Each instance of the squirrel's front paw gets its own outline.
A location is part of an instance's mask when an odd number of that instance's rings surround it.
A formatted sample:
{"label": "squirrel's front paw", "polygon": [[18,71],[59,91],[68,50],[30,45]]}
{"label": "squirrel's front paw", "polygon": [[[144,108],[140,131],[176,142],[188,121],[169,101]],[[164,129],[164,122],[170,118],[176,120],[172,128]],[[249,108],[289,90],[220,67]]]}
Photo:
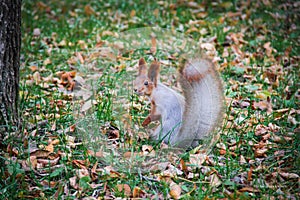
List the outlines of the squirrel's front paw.
{"label": "squirrel's front paw", "polygon": [[143,121],[142,126],[144,127],[148,125],[151,121],[150,117],[148,117]]}

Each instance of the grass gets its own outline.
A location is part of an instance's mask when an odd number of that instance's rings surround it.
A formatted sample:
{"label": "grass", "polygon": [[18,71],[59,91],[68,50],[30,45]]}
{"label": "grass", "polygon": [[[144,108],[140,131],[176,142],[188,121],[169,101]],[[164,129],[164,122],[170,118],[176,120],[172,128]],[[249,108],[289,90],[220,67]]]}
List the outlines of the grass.
{"label": "grass", "polygon": [[[9,138],[4,142],[9,146],[0,153],[0,193],[1,199],[41,199],[56,198],[72,199],[90,196],[104,198],[125,197],[170,198],[171,184],[180,185],[182,199],[299,199],[299,55],[298,3],[272,1],[264,3],[254,2],[222,1],[199,4],[188,3],[183,1],[173,2],[138,3],[134,1],[121,2],[117,1],[102,2],[96,1],[31,1],[25,0],[22,7],[22,17],[21,96],[20,108],[24,125],[21,138]],[[89,56],[96,52],[101,42],[111,42],[112,35],[120,32],[150,26],[156,26],[175,30],[182,33],[196,41],[213,44],[216,50],[214,56],[219,58],[220,73],[224,83],[226,99],[226,119],[223,125],[221,137],[203,164],[195,165],[190,158],[200,152],[177,153],[153,157],[139,154],[151,151],[152,146],[157,154],[161,147],[149,141],[141,124],[149,109],[149,105],[133,94],[132,87],[137,59],[142,56],[149,60],[153,59],[147,52],[148,48],[139,48],[132,52],[126,52],[115,62],[97,56],[91,60]],[[82,123],[77,123],[75,131],[69,128],[78,121],[74,108],[79,104],[84,104],[83,100],[72,97],[72,93],[59,89],[58,84],[47,80],[50,76],[58,78],[57,71],[73,71],[87,80],[94,74],[99,75],[93,81],[90,99],[95,101],[87,118],[81,117]],[[178,86],[174,74],[176,69],[164,66],[162,81],[174,87]],[[161,50],[156,53],[159,60],[167,60],[170,52]],[[50,163],[43,164],[43,171],[35,165],[45,159]],[[51,154],[44,156],[42,149],[52,147]],[[122,185],[129,185],[129,192],[125,189],[117,189]],[[91,149],[102,154],[100,157],[91,153]],[[50,162],[59,157],[59,161],[52,166]],[[40,34],[33,34],[35,28],[40,29]],[[234,47],[240,48],[241,53],[235,53]],[[85,59],[83,63],[79,60],[78,53]],[[269,113],[265,109],[269,104],[272,108]],[[149,166],[158,167],[158,170],[149,170]],[[177,60],[169,62],[175,66]],[[32,70],[31,66],[37,66],[37,70]],[[136,156],[134,161],[128,154]],[[176,169],[184,173],[175,172],[171,169]],[[33,148],[39,149],[35,154]],[[43,125],[39,122],[47,120]],[[55,140],[60,141],[50,145]],[[168,167],[163,166],[168,161]]]}

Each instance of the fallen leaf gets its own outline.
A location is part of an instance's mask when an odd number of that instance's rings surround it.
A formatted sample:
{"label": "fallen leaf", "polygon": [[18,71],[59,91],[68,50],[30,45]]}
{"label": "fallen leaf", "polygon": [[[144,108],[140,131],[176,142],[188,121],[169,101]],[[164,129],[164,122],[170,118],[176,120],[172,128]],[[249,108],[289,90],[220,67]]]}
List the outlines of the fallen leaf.
{"label": "fallen leaf", "polygon": [[74,188],[74,189],[78,189],[78,185],[79,186],[76,182],[77,178],[78,177],[74,176],[70,178],[69,177],[70,186]]}
{"label": "fallen leaf", "polygon": [[205,154],[191,154],[190,157],[190,162],[191,164],[196,166],[197,167],[203,166],[201,165],[205,162],[207,155]]}
{"label": "fallen leaf", "polygon": [[238,190],[241,192],[253,192],[254,193],[259,192],[259,190],[252,187],[244,187]]}
{"label": "fallen leaf", "polygon": [[48,157],[51,152],[50,152],[46,150],[40,150],[38,149],[33,151],[29,154],[32,156],[36,156],[38,158],[43,158]]}
{"label": "fallen leaf", "polygon": [[270,100],[263,100],[265,101],[254,102],[253,104],[253,108],[255,109],[266,110],[268,114],[271,114],[272,112],[272,102],[271,104]]}
{"label": "fallen leaf", "polygon": [[170,187],[170,193],[169,191],[170,196],[174,199],[179,199],[181,194],[181,190],[182,191],[180,186],[174,182],[171,182]]}
{"label": "fallen leaf", "polygon": [[256,157],[260,157],[265,156],[265,153],[269,150],[267,148],[264,148],[260,149],[256,149],[255,151],[255,155]]}
{"label": "fallen leaf", "polygon": [[118,192],[124,193],[126,196],[130,196],[131,194],[131,189],[129,185],[127,184],[118,184],[117,186]]}
{"label": "fallen leaf", "polygon": [[35,28],[33,31],[33,36],[37,37],[40,36],[41,32],[42,31],[38,28]]}
{"label": "fallen leaf", "polygon": [[94,9],[90,6],[92,5],[90,5],[89,4],[85,6],[84,9],[85,14],[89,16],[92,15],[96,14],[95,13]]}
{"label": "fallen leaf", "polygon": [[36,169],[37,165],[37,157],[35,156],[30,156],[28,160],[27,161],[27,165],[35,169]]}
{"label": "fallen leaf", "polygon": [[77,177],[80,179],[83,177],[89,177],[90,175],[88,169],[77,169],[76,172]]}
{"label": "fallen leaf", "polygon": [[34,72],[38,70],[38,67],[35,65],[29,67],[32,73],[33,72]]}
{"label": "fallen leaf", "polygon": [[151,145],[143,145],[142,148],[142,152],[141,152],[143,156],[155,156],[155,151]]}
{"label": "fallen leaf", "polygon": [[268,42],[264,44],[263,47],[265,48],[267,56],[270,57],[272,53],[273,49],[271,46],[271,42]]}
{"label": "fallen leaf", "polygon": [[220,178],[215,174],[217,173],[213,173],[209,178],[210,178],[210,186],[215,187],[217,187],[222,184],[222,182]]}
{"label": "fallen leaf", "polygon": [[279,172],[279,173],[283,178],[290,179],[298,179],[299,177],[299,175],[295,173],[289,173],[283,172]]}
{"label": "fallen leaf", "polygon": [[147,192],[144,192],[141,188],[137,187],[136,186],[133,190],[132,194],[133,198],[141,198],[145,197],[146,193]]}
{"label": "fallen leaf", "polygon": [[89,166],[89,161],[87,160],[74,160],[71,162],[80,168],[83,169],[87,169],[87,166]]}

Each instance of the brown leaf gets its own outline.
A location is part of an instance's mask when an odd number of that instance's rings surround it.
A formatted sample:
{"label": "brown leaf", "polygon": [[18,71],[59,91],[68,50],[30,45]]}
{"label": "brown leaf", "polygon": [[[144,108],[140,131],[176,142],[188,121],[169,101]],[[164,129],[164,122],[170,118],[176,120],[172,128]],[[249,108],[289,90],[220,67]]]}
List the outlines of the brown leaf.
{"label": "brown leaf", "polygon": [[216,173],[214,173],[209,177],[210,179],[210,186],[215,187],[217,187],[222,184],[222,181],[221,180]]}
{"label": "brown leaf", "polygon": [[46,65],[44,66],[51,64],[52,62],[50,58],[48,58],[44,60],[43,65]]}
{"label": "brown leaf", "polygon": [[266,110],[268,114],[271,114],[272,112],[272,103],[268,100],[263,100],[265,101],[254,102],[253,104],[253,108],[255,109]]}
{"label": "brown leaf", "polygon": [[196,15],[197,17],[198,18],[204,18],[209,14],[206,12],[200,12]]}
{"label": "brown leaf", "polygon": [[78,167],[82,169],[87,169],[87,166],[89,166],[89,161],[87,160],[73,160],[72,163],[76,165]]}
{"label": "brown leaf", "polygon": [[142,148],[142,152],[141,152],[143,156],[147,156],[145,155],[150,156],[155,156],[155,150],[152,149],[154,148],[150,145],[143,145]]}
{"label": "brown leaf", "polygon": [[77,169],[76,172],[77,177],[80,179],[83,177],[90,177],[90,175],[88,169]]}
{"label": "brown leaf", "polygon": [[96,14],[95,13],[94,9],[93,9],[89,4],[85,6],[84,9],[85,14],[89,16],[92,15]]}
{"label": "brown leaf", "polygon": [[135,10],[131,10],[130,15],[131,18],[135,16],[136,15],[136,11]]}
{"label": "brown leaf", "polygon": [[38,67],[34,65],[29,67],[32,73],[33,72],[34,72],[38,70]]}
{"label": "brown leaf", "polygon": [[132,194],[133,198],[141,198],[145,197],[146,193],[147,192],[144,192],[141,188],[137,187],[136,186],[133,190]]}
{"label": "brown leaf", "polygon": [[97,152],[91,151],[93,150],[88,150],[88,154],[92,156],[98,157],[99,158],[103,158],[104,156],[103,152],[100,150]]}
{"label": "brown leaf", "polygon": [[98,177],[96,169],[97,169],[98,162],[96,162],[91,170],[91,177],[93,181],[97,179]]}
{"label": "brown leaf", "polygon": [[75,54],[78,59],[82,65],[83,63],[84,65],[84,61],[83,57],[80,52],[76,52]]}
{"label": "brown leaf", "polygon": [[39,72],[37,70],[32,76],[35,83],[37,86],[41,81],[41,77]]}
{"label": "brown leaf", "polygon": [[118,191],[123,193],[123,191],[126,196],[130,196],[131,194],[131,189],[129,185],[127,184],[118,184],[117,187]]}
{"label": "brown leaf", "polygon": [[37,165],[37,157],[35,156],[30,156],[28,160],[27,161],[27,165],[32,167],[32,168],[36,169]]}
{"label": "brown leaf", "polygon": [[185,172],[186,174],[187,172],[187,166],[184,160],[182,159],[180,159],[180,164],[181,170]]}
{"label": "brown leaf", "polygon": [[47,165],[53,166],[57,164],[60,158],[61,157],[58,157],[52,160],[46,159],[37,159],[37,162],[43,165],[44,166],[49,166]]}
{"label": "brown leaf", "polygon": [[252,178],[253,166],[250,166],[250,168],[248,172],[247,173],[247,179],[248,181],[252,181]]}
{"label": "brown leaf", "polygon": [[271,42],[268,42],[264,44],[263,47],[265,48],[266,52],[266,53],[268,57],[271,56],[273,49],[270,45],[271,45]]}
{"label": "brown leaf", "polygon": [[76,176],[72,176],[74,177],[69,178],[70,186],[74,188],[74,189],[78,189],[78,185],[79,186],[76,182],[77,177]]}
{"label": "brown leaf", "polygon": [[57,182],[53,181],[50,181],[50,184],[48,180],[43,180],[40,182],[44,187],[48,187],[53,188],[56,186]]}
{"label": "brown leaf", "polygon": [[256,149],[255,151],[255,155],[256,157],[260,157],[265,156],[265,153],[269,150],[267,148],[264,148],[260,149]]}
{"label": "brown leaf", "polygon": [[180,186],[174,182],[172,181],[170,185],[170,193],[169,191],[170,196],[174,199],[179,199],[181,194],[181,190],[182,191]]}
{"label": "brown leaf", "polygon": [[50,144],[45,147],[45,150],[51,153],[55,152],[54,151],[54,148],[53,144],[50,143]]}
{"label": "brown leaf", "polygon": [[205,161],[207,156],[206,154],[191,154],[190,157],[190,162],[191,164],[196,166],[197,167],[202,166],[202,165]]}
{"label": "brown leaf", "polygon": [[241,192],[251,192],[256,193],[254,192],[259,192],[259,190],[252,187],[246,186],[248,187],[244,187],[239,190]]}
{"label": "brown leaf", "polygon": [[290,179],[298,179],[299,177],[299,175],[295,173],[289,173],[283,172],[279,172],[279,173],[283,178]]}
{"label": "brown leaf", "polygon": [[241,155],[240,158],[239,162],[241,165],[246,164],[247,164],[247,162],[243,155]]}
{"label": "brown leaf", "polygon": [[35,150],[31,152],[30,155],[31,156],[36,156],[38,158],[43,158],[48,157],[48,155],[52,152],[50,152],[46,150]]}

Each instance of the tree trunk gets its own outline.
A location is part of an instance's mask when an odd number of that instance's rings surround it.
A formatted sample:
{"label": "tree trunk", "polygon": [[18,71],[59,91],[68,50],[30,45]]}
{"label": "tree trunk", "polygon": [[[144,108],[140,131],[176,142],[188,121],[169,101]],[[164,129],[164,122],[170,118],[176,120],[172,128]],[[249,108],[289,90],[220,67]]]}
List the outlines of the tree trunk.
{"label": "tree trunk", "polygon": [[19,75],[20,57],[21,35],[21,0],[0,0],[0,138],[4,136],[5,131],[13,130],[10,128],[18,129],[20,124],[19,119],[18,110],[19,88]]}

